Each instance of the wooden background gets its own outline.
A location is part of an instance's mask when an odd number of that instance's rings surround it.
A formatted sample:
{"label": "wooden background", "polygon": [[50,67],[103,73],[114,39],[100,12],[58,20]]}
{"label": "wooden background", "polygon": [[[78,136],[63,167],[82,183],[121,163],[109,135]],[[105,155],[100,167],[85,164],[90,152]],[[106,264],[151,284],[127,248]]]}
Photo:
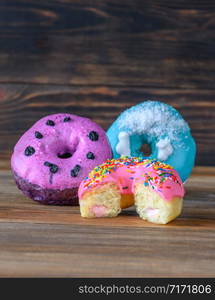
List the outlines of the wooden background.
{"label": "wooden background", "polygon": [[215,1],[169,0],[64,0],[48,1],[28,0],[22,1],[0,0],[0,167],[9,169],[9,158],[13,147],[20,135],[38,119],[47,114],[59,112],[69,112],[92,118],[106,129],[122,110],[145,99],[155,99],[165,101],[178,109],[189,123],[198,146],[197,165],[215,165],[214,149],[215,145],[215,32]]}

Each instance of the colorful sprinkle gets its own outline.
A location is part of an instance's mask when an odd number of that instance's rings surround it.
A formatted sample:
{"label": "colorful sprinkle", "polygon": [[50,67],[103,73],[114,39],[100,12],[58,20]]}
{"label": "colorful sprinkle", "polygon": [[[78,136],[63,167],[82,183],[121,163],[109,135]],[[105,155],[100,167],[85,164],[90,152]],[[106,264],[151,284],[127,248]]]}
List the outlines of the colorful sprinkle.
{"label": "colorful sprinkle", "polygon": [[[177,179],[173,172],[173,167],[167,164],[158,161],[154,159],[143,159],[139,157],[127,157],[125,156],[118,159],[109,159],[104,163],[98,166],[93,169],[85,180],[84,187],[86,188],[90,188],[95,185],[99,183],[108,175],[112,173],[116,172],[117,169],[121,167],[126,166],[126,171],[132,175],[136,173],[135,169],[139,166],[143,166],[146,168],[152,168],[157,174],[153,176],[153,172],[151,171],[148,172],[147,169],[141,176],[143,176],[143,183],[145,186],[149,186],[158,191],[161,191],[166,180],[171,180],[180,184]],[[135,177],[132,176],[128,178],[133,181]],[[166,189],[171,188],[170,186]]]}

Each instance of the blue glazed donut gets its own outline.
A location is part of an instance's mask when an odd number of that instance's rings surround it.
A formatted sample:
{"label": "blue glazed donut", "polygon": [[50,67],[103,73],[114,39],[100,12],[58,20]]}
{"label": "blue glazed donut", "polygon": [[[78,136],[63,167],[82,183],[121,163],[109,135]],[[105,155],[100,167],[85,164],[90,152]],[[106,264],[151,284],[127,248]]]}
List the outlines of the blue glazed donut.
{"label": "blue glazed donut", "polygon": [[140,157],[145,158],[140,149],[143,144],[148,144],[151,149],[151,154],[146,158],[157,159],[173,166],[179,174],[183,182],[188,178],[194,165],[196,152],[196,145],[194,140],[190,133],[190,129],[187,123],[176,109],[164,103],[157,101],[146,101],[130,108],[121,113],[108,130],[107,135],[111,145],[114,158],[118,158],[123,155],[128,156]]}

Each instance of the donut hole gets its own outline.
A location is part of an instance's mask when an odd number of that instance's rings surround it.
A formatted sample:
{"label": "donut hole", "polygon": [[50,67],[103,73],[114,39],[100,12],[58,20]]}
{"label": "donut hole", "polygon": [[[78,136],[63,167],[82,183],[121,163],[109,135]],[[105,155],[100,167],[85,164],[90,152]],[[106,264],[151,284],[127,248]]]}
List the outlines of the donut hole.
{"label": "donut hole", "polygon": [[63,152],[65,153],[58,153],[57,157],[58,155],[58,158],[62,159],[66,159],[72,157],[72,153],[68,152]]}
{"label": "donut hole", "polygon": [[146,143],[142,144],[142,145],[140,149],[140,153],[141,151],[145,157],[147,157],[151,155],[152,151],[150,145]]}
{"label": "donut hole", "polygon": [[59,159],[68,159],[72,157],[77,150],[78,149],[79,139],[74,139],[76,140],[70,141],[70,143],[63,141],[65,140],[60,140],[57,145],[55,151],[56,154]]}
{"label": "donut hole", "polygon": [[65,147],[61,149],[61,150],[57,152],[57,157],[61,159],[67,159],[71,157],[72,157],[76,150],[76,146],[72,148],[68,147]]}

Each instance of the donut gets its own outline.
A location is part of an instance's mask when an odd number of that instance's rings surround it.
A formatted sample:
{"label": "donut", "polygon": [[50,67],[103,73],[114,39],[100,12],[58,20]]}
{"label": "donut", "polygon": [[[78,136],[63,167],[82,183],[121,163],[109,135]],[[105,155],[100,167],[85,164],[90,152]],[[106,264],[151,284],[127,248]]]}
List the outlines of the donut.
{"label": "donut", "polygon": [[143,159],[139,157],[122,157],[118,159],[109,159],[104,163],[94,168],[89,174],[81,183],[78,190],[81,216],[86,218],[101,217],[114,217],[118,215],[122,209],[130,206],[135,205],[137,212],[141,218],[150,222],[160,224],[166,224],[180,215],[182,209],[184,192],[183,184],[176,170],[171,166],[157,160]]}
{"label": "donut", "polygon": [[111,149],[105,132],[101,127],[89,119],[66,113],[60,113],[44,117],[38,121],[28,130],[24,133],[15,146],[11,159],[11,167],[17,186],[27,196],[34,200],[44,204],[67,205],[78,205],[78,188],[80,183],[96,165],[100,164],[112,157]]}
{"label": "donut", "polygon": [[[156,101],[146,101],[130,108],[121,113],[108,130],[107,133],[112,149],[113,154],[113,158],[118,158],[122,155],[152,159],[156,159],[173,166],[174,168],[179,174],[183,182],[188,178],[194,165],[196,152],[196,144],[190,132],[190,129],[187,123],[176,109],[164,103]],[[151,148],[151,153],[148,157],[141,152],[141,145],[147,144]]]}

